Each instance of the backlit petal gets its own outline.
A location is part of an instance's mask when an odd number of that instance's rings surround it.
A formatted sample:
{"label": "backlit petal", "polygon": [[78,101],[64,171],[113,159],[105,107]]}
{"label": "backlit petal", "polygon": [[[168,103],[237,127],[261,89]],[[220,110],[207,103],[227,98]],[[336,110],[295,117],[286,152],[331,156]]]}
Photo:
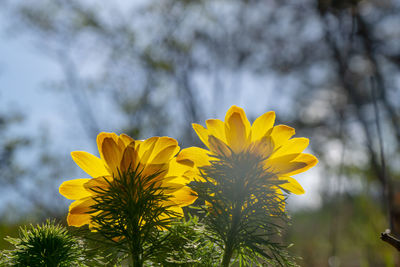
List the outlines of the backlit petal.
{"label": "backlit petal", "polygon": [[69,208],[69,214],[67,218],[68,225],[78,227],[87,224],[89,224],[91,215],[87,213],[91,211],[90,206],[94,205],[95,204],[94,200],[90,197],[88,197],[81,200],[78,200],[72,203]]}
{"label": "backlit petal", "polygon": [[[178,206],[174,205],[173,205],[169,207],[168,206],[167,210],[175,212],[174,216],[175,215],[179,217],[183,217],[184,215],[182,208]],[[161,218],[166,218],[165,214],[161,216],[159,217]]]}
{"label": "backlit petal", "polygon": [[286,180],[287,182],[283,184],[280,185],[280,187],[297,195],[304,194],[305,192],[302,186],[294,179],[290,177],[280,177],[279,180]]}
{"label": "backlit petal", "polygon": [[[212,135],[221,140],[225,142],[226,142],[225,129],[225,123],[222,121],[218,119],[208,119],[210,120],[206,120],[206,124],[208,131],[209,135]],[[208,140],[208,139],[209,138],[205,139]]]}
{"label": "backlit petal", "polygon": [[193,123],[192,126],[195,131],[202,142],[208,147],[208,141],[209,131],[201,125]]}
{"label": "backlit petal", "polygon": [[118,137],[117,144],[120,150],[120,151],[124,151],[124,150],[126,146],[123,140],[124,139],[122,139]]}
{"label": "backlit petal", "polygon": [[254,142],[249,146],[249,151],[254,154],[266,159],[267,158],[273,153],[274,149],[274,144],[272,138],[269,136],[265,136],[260,139]]}
{"label": "backlit petal", "polygon": [[170,145],[172,146],[166,147],[158,152],[151,161],[152,164],[159,164],[169,162],[169,161],[177,152],[178,149],[179,151],[179,147],[175,145]]}
{"label": "backlit petal", "polygon": [[73,158],[74,162],[88,174],[93,177],[98,177],[102,176],[109,175],[109,173],[104,165],[104,162],[100,159],[87,152],[81,151],[73,151],[75,152],[71,152],[72,160]]}
{"label": "backlit petal", "polygon": [[294,161],[297,162],[299,162],[304,164],[304,167],[298,169],[291,172],[287,173],[288,176],[291,176],[300,173],[304,172],[313,167],[318,163],[318,161],[316,157],[310,154],[301,153]]}
{"label": "backlit petal", "polygon": [[175,176],[175,177],[183,175],[185,172],[192,169],[192,167],[185,164],[182,164],[178,162],[176,157],[175,157],[168,163],[170,163],[169,166],[168,171],[166,174],[166,176]]}
{"label": "backlit petal", "polygon": [[[168,170],[168,164],[167,163],[163,163],[163,164],[145,164],[141,174],[143,176],[152,176],[156,175],[157,176],[153,179],[159,180],[163,178],[167,172]],[[139,171],[141,171],[140,168]]]}
{"label": "backlit petal", "polygon": [[186,206],[191,204],[197,199],[197,195],[196,194],[193,190],[186,186],[184,187],[183,187],[179,190],[175,191],[172,195],[170,199],[172,201],[178,205],[181,206]]}
{"label": "backlit petal", "polygon": [[136,169],[138,162],[138,154],[134,147],[134,144],[128,145],[125,149],[121,160],[120,169],[123,172],[127,172],[125,171],[131,170],[131,171]]}
{"label": "backlit petal", "polygon": [[276,149],[277,148],[281,146],[289,140],[295,133],[295,129],[291,127],[284,125],[278,125],[272,128],[271,137],[273,138]]}
{"label": "backlit petal", "polygon": [[72,226],[79,227],[90,223],[91,215],[92,214],[71,214],[69,213],[67,217],[67,222],[69,226]]}
{"label": "backlit petal", "polygon": [[164,177],[163,182],[164,183],[174,183],[186,185],[187,184],[194,180],[196,174],[192,174],[193,178],[194,179],[190,179],[186,178],[184,174],[183,174],[179,176],[168,176]]}
{"label": "backlit petal", "polygon": [[277,176],[286,175],[292,175],[292,173],[296,171],[306,167],[307,165],[306,163],[302,162],[289,162],[288,159],[291,155],[287,155],[289,156],[284,156],[272,159],[268,159],[266,162],[265,166],[267,171],[276,174]]}
{"label": "backlit petal", "polygon": [[209,142],[210,150],[216,154],[226,156],[230,156],[232,152],[231,151],[230,147],[227,146],[224,142],[217,138],[213,136],[209,136]]}
{"label": "backlit petal", "polygon": [[152,137],[148,139],[147,139],[142,143],[141,143],[139,148],[138,149],[138,153],[140,158],[140,162],[144,164],[145,164],[150,161],[151,158],[156,144],[160,138],[161,137]]}
{"label": "backlit petal", "polygon": [[285,144],[275,151],[271,156],[271,158],[274,158],[286,155],[287,154],[300,154],[309,144],[309,139],[305,138],[294,138],[289,140],[285,143]]}
{"label": "backlit petal", "polygon": [[246,130],[246,135],[247,137],[250,133],[251,126],[249,121],[247,118],[243,109],[234,105],[227,111],[225,118],[225,123],[227,123],[232,115],[235,113],[239,114],[241,120]]}
{"label": "backlit petal", "polygon": [[200,167],[205,166],[210,164],[210,155],[209,157],[210,152],[204,149],[197,147],[191,147],[184,149],[178,154],[177,158],[177,162],[183,164],[188,165],[188,162],[190,162],[198,167]]}
{"label": "backlit petal", "polygon": [[84,184],[90,180],[91,179],[75,179],[73,180],[65,181],[60,185],[59,190],[60,194],[67,198],[67,199],[71,199],[76,200],[91,196],[91,193],[84,188]]}
{"label": "backlit petal", "polygon": [[169,182],[165,183],[165,181],[162,185],[165,194],[170,194],[174,193],[179,190],[186,186],[185,185],[181,183],[175,183]]}
{"label": "backlit petal", "polygon": [[76,201],[71,204],[69,208],[69,212],[72,214],[76,214],[87,213],[91,211],[90,206],[94,205],[95,203],[95,201],[90,197],[86,197],[86,198]]}
{"label": "backlit petal", "polygon": [[104,156],[104,160],[106,163],[109,169],[113,174],[114,176],[118,175],[118,173],[122,156],[122,152],[120,148],[114,140],[114,139],[110,138],[106,137],[108,138],[104,138],[102,145],[102,152]]}
{"label": "backlit petal", "polygon": [[101,159],[105,160],[104,159],[102,151],[103,142],[105,138],[111,138],[116,142],[114,143],[118,143],[118,136],[114,133],[101,132],[97,137],[97,141],[96,139],[98,149]]}
{"label": "backlit petal", "polygon": [[251,137],[252,141],[255,141],[260,139],[267,134],[270,129],[272,128],[275,121],[275,113],[276,112],[270,111],[257,118],[254,122],[251,128]]}
{"label": "backlit petal", "polygon": [[284,200],[285,200],[285,196],[283,194],[282,190],[278,188],[276,188],[276,193],[277,191],[276,197],[279,203],[279,209],[282,211],[286,210],[285,209],[285,204],[286,204]]}
{"label": "backlit petal", "polygon": [[[174,150],[172,150],[171,153],[170,157],[174,156],[179,150],[178,142],[173,138],[172,138],[164,136],[159,138],[154,148],[155,156],[154,154],[154,158],[157,154],[158,153],[166,148],[173,147],[176,149]],[[175,154],[172,152],[176,151]]]}
{"label": "backlit petal", "polygon": [[246,126],[246,124],[243,120],[243,118],[240,113],[236,112],[233,112],[227,119],[225,122],[225,133],[227,142],[231,149],[236,153],[238,153],[244,150],[248,143],[248,135],[250,126]]}
{"label": "backlit petal", "polygon": [[119,138],[124,142],[125,146],[127,146],[133,142],[134,142],[136,141],[132,138],[125,134],[121,134]]}
{"label": "backlit petal", "polygon": [[106,177],[102,177],[90,179],[84,185],[84,186],[88,191],[93,192],[93,194],[97,191],[108,188],[110,183],[113,181],[113,178],[110,176]]}

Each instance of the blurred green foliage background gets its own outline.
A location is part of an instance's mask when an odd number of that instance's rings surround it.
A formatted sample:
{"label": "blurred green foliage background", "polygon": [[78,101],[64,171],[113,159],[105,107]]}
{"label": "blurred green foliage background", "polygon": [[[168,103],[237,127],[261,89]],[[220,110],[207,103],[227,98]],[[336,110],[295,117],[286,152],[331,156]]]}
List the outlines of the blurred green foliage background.
{"label": "blurred green foliage background", "polygon": [[[203,123],[206,118],[221,117],[232,104],[242,106],[252,119],[270,110],[276,110],[278,122],[295,127],[298,135],[310,138],[312,151],[321,161],[312,172],[297,177],[300,182],[307,180],[305,196],[290,196],[289,212],[293,219],[285,237],[301,266],[396,266],[400,263],[397,251],[379,239],[380,233],[389,227],[395,235],[400,235],[400,72],[400,0],[197,0],[133,1],[129,3],[122,1],[39,0],[35,1],[0,1],[0,7],[7,39],[27,35],[36,52],[54,62],[60,73],[59,77],[49,76],[43,86],[55,99],[67,97],[72,105],[61,112],[67,115],[59,118],[63,124],[71,125],[70,132],[64,133],[95,151],[95,137],[101,131],[125,132],[135,138],[147,138],[152,135],[168,135],[178,139],[183,147],[200,144],[191,127],[192,122]],[[63,178],[80,178],[68,153],[53,148],[62,146],[64,138],[52,134],[52,125],[41,125],[39,134],[33,135],[23,121],[31,115],[20,107],[0,111],[0,194],[7,197],[0,206],[0,249],[7,248],[4,236],[15,236],[18,225],[43,221],[47,218],[56,218],[64,223],[68,204],[57,192]],[[295,203],[301,198],[308,200],[302,204]]]}

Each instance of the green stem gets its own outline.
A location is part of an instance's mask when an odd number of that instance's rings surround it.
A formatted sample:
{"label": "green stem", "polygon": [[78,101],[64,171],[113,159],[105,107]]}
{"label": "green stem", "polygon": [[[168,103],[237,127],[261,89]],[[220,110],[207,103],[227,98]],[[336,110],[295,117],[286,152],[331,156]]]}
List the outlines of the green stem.
{"label": "green stem", "polygon": [[223,257],[223,260],[221,264],[222,267],[229,267],[230,262],[233,254],[233,248],[230,244],[226,244]]}
{"label": "green stem", "polygon": [[143,265],[140,255],[137,253],[131,255],[132,257],[132,266],[135,267],[142,267]]}
{"label": "green stem", "polygon": [[226,243],[225,244],[223,259],[221,265],[223,267],[229,267],[230,262],[233,255],[234,250],[235,246],[235,240],[238,234],[237,231],[240,221],[240,213],[242,205],[237,205],[235,209],[234,210],[232,217],[232,222],[231,226]]}
{"label": "green stem", "polygon": [[130,253],[129,262],[129,266],[136,267],[141,267],[143,266],[143,262],[141,250],[141,246],[139,242],[137,242],[133,241],[130,247]]}

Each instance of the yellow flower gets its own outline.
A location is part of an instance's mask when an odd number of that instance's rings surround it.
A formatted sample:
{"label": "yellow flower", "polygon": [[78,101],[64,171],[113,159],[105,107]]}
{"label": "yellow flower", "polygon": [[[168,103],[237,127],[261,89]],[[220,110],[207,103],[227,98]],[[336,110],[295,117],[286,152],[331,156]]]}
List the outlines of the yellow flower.
{"label": "yellow flower", "polygon": [[168,203],[160,203],[167,206],[177,214],[183,215],[182,207],[192,204],[197,198],[191,189],[185,185],[191,181],[187,175],[191,173],[191,167],[178,163],[175,156],[180,149],[176,140],[168,137],[153,137],[143,141],[135,140],[124,134],[119,136],[113,133],[100,133],[97,138],[97,144],[100,155],[100,158],[83,151],[75,151],[71,153],[72,157],[76,164],[92,177],[67,181],[62,183],[59,189],[60,194],[69,199],[76,200],[69,206],[69,213],[67,219],[68,225],[78,227],[87,224],[92,227],[91,217],[96,213],[89,214],[91,211],[91,206],[95,204],[94,198],[98,194],[92,190],[97,188],[104,189],[110,186],[107,182],[111,182],[127,172],[137,169],[141,172],[142,177],[149,176],[157,174],[152,182],[156,181],[156,186],[162,187],[166,195],[169,196]]}
{"label": "yellow flower", "polygon": [[247,118],[243,109],[236,106],[233,106],[227,111],[224,122],[217,119],[210,119],[206,121],[206,128],[198,124],[193,124],[194,129],[201,140],[205,144],[209,150],[207,150],[197,147],[192,147],[182,150],[177,159],[180,162],[189,166],[203,167],[209,165],[211,160],[216,160],[215,156],[229,156],[233,153],[238,154],[245,153],[262,158],[264,170],[269,173],[275,178],[287,182],[279,185],[281,188],[295,194],[303,194],[304,190],[300,184],[294,179],[291,176],[305,171],[316,165],[318,161],[314,155],[302,153],[309,143],[308,138],[291,138],[295,133],[294,129],[285,125],[280,125],[274,126],[275,118],[275,113],[272,111],[266,113],[256,119],[252,125]]}

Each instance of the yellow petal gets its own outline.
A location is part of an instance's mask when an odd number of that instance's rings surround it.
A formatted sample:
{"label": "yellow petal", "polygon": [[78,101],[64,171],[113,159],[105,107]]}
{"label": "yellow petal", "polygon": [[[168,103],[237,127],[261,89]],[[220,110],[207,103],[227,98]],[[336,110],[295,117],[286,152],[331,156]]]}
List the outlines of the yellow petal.
{"label": "yellow petal", "polygon": [[[163,184],[172,183],[182,184],[185,185],[191,182],[194,178],[192,179],[188,179],[185,175],[182,175],[178,176],[167,176],[163,178]],[[193,176],[195,176],[194,173]]]}
{"label": "yellow petal", "polygon": [[279,207],[281,211],[284,211],[285,209],[285,204],[286,204],[284,200],[285,200],[285,196],[283,194],[282,190],[278,188],[276,188],[276,193],[277,191],[276,197],[279,202]]}
{"label": "yellow petal", "polygon": [[237,112],[233,112],[227,119],[225,125],[225,132],[227,143],[232,150],[236,153],[242,152],[248,144],[248,137],[250,126],[247,126],[245,121],[243,121],[243,116]]}
{"label": "yellow petal", "polygon": [[90,206],[94,205],[95,203],[95,202],[91,197],[87,197],[80,200],[76,201],[71,204],[69,208],[69,212],[72,214],[76,214],[87,213],[91,211]]}
{"label": "yellow petal", "polygon": [[229,156],[231,155],[231,151],[230,149],[224,142],[217,138],[213,136],[209,136],[209,142],[210,150],[216,154],[224,156]]}
{"label": "yellow petal", "polygon": [[91,215],[92,214],[71,214],[69,213],[67,217],[67,222],[69,226],[81,227],[82,226],[90,223]]}
{"label": "yellow petal", "polygon": [[279,180],[283,180],[288,181],[285,183],[280,185],[280,187],[297,195],[304,194],[305,192],[302,186],[294,179],[290,177],[280,177]]}
{"label": "yellow petal", "polygon": [[96,142],[97,142],[98,149],[101,159],[105,160],[104,159],[102,151],[103,143],[103,142],[105,138],[111,138],[116,142],[114,143],[118,143],[118,137],[115,133],[111,133],[101,132],[102,133],[98,134]]}
{"label": "yellow petal", "polygon": [[318,163],[318,161],[316,157],[310,154],[307,154],[303,153],[301,154],[293,161],[303,163],[304,165],[303,167],[288,173],[286,174],[289,176],[304,172],[313,167]]}
{"label": "yellow petal", "polygon": [[104,156],[104,160],[106,163],[109,169],[112,173],[114,176],[118,175],[118,171],[119,169],[122,156],[122,152],[120,148],[117,144],[112,138],[107,137],[103,139],[102,148],[102,152]]}
{"label": "yellow petal", "polygon": [[146,164],[150,159],[152,155],[154,148],[160,137],[152,137],[142,142],[138,148],[138,152],[140,160],[141,163]]}
{"label": "yellow petal", "polygon": [[87,213],[91,211],[90,206],[94,205],[95,204],[94,200],[90,197],[88,197],[81,200],[76,201],[71,204],[69,208],[69,213],[67,219],[68,225],[77,227],[81,226],[85,224],[89,224],[91,215]]}
{"label": "yellow petal", "polygon": [[[173,147],[176,149],[170,152],[172,153],[171,157],[177,153],[179,150],[178,142],[174,138],[163,136],[164,137],[160,137],[156,143],[155,148],[154,146],[155,155],[166,148]],[[173,155],[173,151],[176,151],[176,153],[174,154]]]}
{"label": "yellow petal", "polygon": [[125,146],[127,146],[133,142],[135,142],[135,140],[127,135],[126,134],[122,134],[118,137],[124,142]]}
{"label": "yellow petal", "polygon": [[207,147],[209,146],[208,141],[209,131],[201,125],[193,123],[192,126],[195,131],[200,139]]}
{"label": "yellow petal", "polygon": [[296,171],[306,167],[307,165],[306,163],[302,162],[289,162],[289,157],[293,156],[291,155],[286,155],[288,156],[284,156],[272,159],[268,159],[266,162],[265,167],[267,171],[276,174],[277,176],[286,175],[292,175],[292,173]]}
{"label": "yellow petal", "polygon": [[272,128],[275,121],[275,112],[271,111],[270,111],[257,118],[254,122],[251,128],[251,139],[253,142],[260,139],[266,135],[271,128]]}
{"label": "yellow petal", "polygon": [[174,192],[171,197],[170,200],[177,204],[177,205],[181,207],[183,206],[187,206],[191,204],[197,199],[197,195],[196,194],[193,190],[186,186],[185,186],[180,189]]}
{"label": "yellow petal", "polygon": [[177,150],[179,150],[179,147],[175,145],[170,145],[172,146],[166,147],[158,152],[154,153],[155,155],[153,159],[151,161],[152,164],[157,164],[168,163],[173,156],[177,153]]}
{"label": "yellow petal", "polygon": [[65,181],[60,185],[59,190],[60,194],[67,198],[68,199],[78,200],[83,198],[88,197],[92,194],[84,188],[84,184],[90,180],[91,179],[75,179],[73,180]]}
{"label": "yellow petal", "polygon": [[240,115],[240,119],[242,122],[246,130],[246,135],[247,137],[250,133],[251,126],[249,121],[247,118],[243,109],[234,105],[227,111],[225,118],[225,123],[227,123],[228,122],[230,117],[235,113],[236,113]]}
{"label": "yellow petal", "polygon": [[177,158],[176,157],[170,160],[169,165],[168,171],[165,176],[167,177],[172,176],[176,177],[180,176],[186,172],[187,171],[192,169],[192,166],[188,166],[188,165],[177,162]]}
{"label": "yellow petal", "polygon": [[154,180],[159,180],[163,178],[167,172],[168,168],[168,164],[166,163],[162,164],[147,164],[143,166],[143,170],[140,169],[140,167],[139,167],[139,171],[143,171],[141,173],[142,176],[152,176],[156,175],[154,178]]}
{"label": "yellow petal", "polygon": [[179,190],[184,187],[185,187],[185,185],[181,183],[163,182],[162,186],[165,194],[171,194]]}
{"label": "yellow petal", "polygon": [[309,139],[305,138],[294,138],[289,140],[283,145],[274,152],[271,156],[271,158],[274,158],[286,155],[287,154],[300,154],[309,144]]}
{"label": "yellow petal", "polygon": [[129,144],[125,149],[121,160],[120,169],[123,172],[125,172],[129,170],[132,171],[136,169],[138,162],[138,154],[134,147],[134,144]]}
{"label": "yellow petal", "polygon": [[267,158],[273,153],[274,149],[274,144],[272,138],[269,136],[265,136],[260,139],[252,143],[249,147],[249,151],[254,154],[266,159]]}
{"label": "yellow petal", "polygon": [[104,162],[100,159],[87,152],[81,151],[73,151],[75,152],[71,152],[72,160],[73,158],[74,162],[88,174],[93,177],[98,177],[102,176],[109,175],[109,173],[104,165]]}
{"label": "yellow petal", "polygon": [[178,154],[177,158],[177,162],[188,166],[188,162],[191,162],[193,165],[190,166],[196,165],[198,167],[207,166],[205,165],[210,165],[210,155],[209,157],[210,152],[204,149],[197,147],[191,147],[184,149]]}
{"label": "yellow petal", "polygon": [[[89,224],[89,228],[92,232],[96,232],[98,231],[94,228],[98,228],[99,226],[100,225],[92,221],[90,221]],[[95,216],[99,214],[101,212],[99,211],[97,212],[91,213],[91,216]]]}
{"label": "yellow petal", "polygon": [[142,154],[139,153],[141,145],[143,144],[144,140],[135,140],[135,148],[137,152],[138,150],[139,156]]}
{"label": "yellow petal", "polygon": [[198,169],[192,169],[192,170],[185,172],[182,176],[182,177],[190,182],[190,181],[194,181],[205,182],[205,180],[200,173]]}
{"label": "yellow petal", "polygon": [[281,146],[289,140],[295,133],[295,129],[291,127],[284,125],[278,125],[272,128],[271,137],[272,137],[276,148],[277,148]]}
{"label": "yellow petal", "polygon": [[[94,193],[100,189],[105,189],[109,187],[109,182],[110,184],[113,180],[114,179],[110,176],[106,177],[102,177],[90,179],[84,185],[85,188],[89,191]],[[93,189],[94,191],[92,191]]]}
{"label": "yellow petal", "polygon": [[120,150],[120,151],[124,151],[124,150],[126,146],[123,140],[124,139],[122,139],[118,137],[118,138],[117,142],[116,142]]}
{"label": "yellow petal", "polygon": [[[184,215],[182,208],[176,205],[171,204],[173,205],[169,207],[166,209],[172,211],[176,213],[175,216],[179,217],[183,217]],[[167,218],[167,217],[165,214],[165,213],[160,216],[161,220],[163,218]],[[163,229],[161,230],[166,230],[164,229]]]}
{"label": "yellow petal", "polygon": [[278,157],[271,157],[267,159],[267,163],[268,162],[275,159],[283,164],[290,163],[288,162],[296,161],[295,159],[299,157],[301,153],[296,153],[292,154],[286,154],[282,156]]}
{"label": "yellow petal", "polygon": [[[223,121],[216,119],[210,119],[206,121],[206,125],[208,130],[209,135],[212,135],[221,140],[225,142],[226,142],[225,129],[225,124]],[[208,138],[205,139],[208,140]]]}

